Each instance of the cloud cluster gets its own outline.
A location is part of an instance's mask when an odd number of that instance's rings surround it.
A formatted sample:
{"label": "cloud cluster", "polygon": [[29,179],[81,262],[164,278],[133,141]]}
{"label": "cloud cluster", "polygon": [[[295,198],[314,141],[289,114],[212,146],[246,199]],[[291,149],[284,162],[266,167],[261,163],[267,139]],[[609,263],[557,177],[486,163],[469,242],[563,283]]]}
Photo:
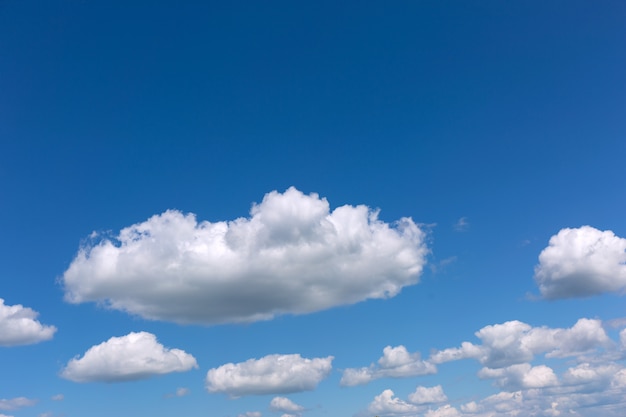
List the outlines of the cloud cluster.
{"label": "cloud cluster", "polygon": [[29,308],[18,305],[9,306],[4,304],[4,299],[0,298],[0,346],[12,346],[33,344],[52,339],[53,336],[57,329],[53,326],[43,325],[35,319],[40,314]]}
{"label": "cloud cluster", "polygon": [[107,341],[92,347],[80,358],[71,359],[61,373],[61,377],[77,382],[116,382],[143,379],[158,375],[176,372],[184,372],[198,367],[196,360],[193,356],[179,349],[168,349],[158,343],[155,335],[145,332],[132,333],[125,336],[111,338]]}
{"label": "cloud cluster", "polygon": [[[483,342],[477,345],[464,341],[460,347],[435,351],[427,361],[438,364],[468,358],[474,359],[484,366],[478,373],[479,378],[492,380],[502,391],[488,397],[463,404],[450,404],[441,386],[429,387],[418,386],[405,400],[396,397],[390,389],[385,390],[369,404],[366,414],[371,416],[404,417],[509,417],[518,415],[549,416],[571,415],[581,417],[621,417],[626,406],[626,367],[622,362],[626,354],[626,328],[619,331],[619,341],[611,340],[604,330],[600,320],[581,318],[570,328],[533,327],[517,320],[483,327],[474,334]],[[554,360],[565,359],[561,364],[568,364],[559,375],[548,364],[533,364],[540,356]]]}
{"label": "cloud cluster", "polygon": [[66,300],[73,303],[94,301],[147,318],[185,323],[205,323],[250,322],[269,319],[279,314],[302,314],[376,298],[394,297],[404,287],[418,282],[428,250],[424,242],[424,232],[409,218],[403,218],[391,225],[378,219],[378,212],[363,205],[339,207],[331,211],[327,200],[315,194],[306,195],[292,187],[282,193],[274,191],[266,194],[261,203],[253,205],[249,217],[226,222],[198,222],[194,215],[171,210],[121,230],[116,238],[103,238],[98,244],[81,248],[62,278]]}
{"label": "cloud cluster", "polygon": [[622,292],[626,287],[626,239],[618,237],[611,231],[601,231],[589,226],[585,226],[578,228],[566,228],[561,230],[549,240],[549,245],[539,254],[539,263],[535,269],[535,279],[544,298],[553,299],[589,296],[609,292]]}
{"label": "cloud cluster", "polygon": [[377,364],[372,364],[368,367],[356,368],[349,368],[344,371],[340,383],[343,386],[353,386],[366,384],[373,380],[388,377],[395,378],[399,378],[431,374],[437,373],[436,367],[432,363],[421,360],[420,352],[414,353],[409,353],[405,347],[401,345],[396,347],[387,346],[383,350],[383,356],[378,360]]}
{"label": "cloud cluster", "polygon": [[534,327],[519,321],[510,321],[500,324],[486,326],[474,334],[482,341],[482,345],[476,345],[469,342],[463,342],[459,348],[449,348],[433,353],[428,360],[436,364],[457,360],[470,358],[478,360],[482,364],[489,368],[502,368],[531,361],[537,354],[544,354],[548,357],[568,357],[580,355],[603,346],[607,346],[612,343],[603,328],[600,320],[581,318],[570,328],[566,329],[560,328]]}
{"label": "cloud cluster", "polygon": [[324,358],[302,358],[299,354],[279,355],[275,354],[266,356],[260,359],[252,359],[236,364],[230,363],[208,370],[206,377],[206,388],[211,393],[224,393],[234,398],[249,395],[284,394],[315,389],[319,382],[328,376],[332,369],[332,356]]}

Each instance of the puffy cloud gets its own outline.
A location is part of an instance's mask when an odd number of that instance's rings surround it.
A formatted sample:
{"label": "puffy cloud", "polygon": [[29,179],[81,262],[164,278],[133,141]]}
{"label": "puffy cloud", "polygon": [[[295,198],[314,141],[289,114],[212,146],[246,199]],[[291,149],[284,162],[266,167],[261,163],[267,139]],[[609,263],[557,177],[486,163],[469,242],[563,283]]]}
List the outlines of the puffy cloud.
{"label": "puffy cloud", "polygon": [[447,398],[443,391],[441,384],[433,387],[428,387],[418,386],[414,392],[410,394],[408,398],[411,403],[420,405],[423,404],[428,404],[439,403],[447,401]]}
{"label": "puffy cloud", "polygon": [[102,238],[97,244],[81,248],[62,278],[66,300],[73,303],[95,301],[145,318],[187,323],[203,323],[250,322],[269,319],[280,314],[303,314],[372,299],[394,297],[404,287],[418,282],[428,251],[424,242],[425,233],[409,218],[403,218],[391,225],[378,219],[378,212],[363,205],[339,207],[331,211],[327,200],[315,194],[306,195],[292,187],[282,194],[275,191],[266,194],[262,202],[253,206],[248,217],[226,222],[198,222],[194,215],[170,210],[123,229],[115,238]]}
{"label": "puffy cloud", "polygon": [[56,394],[58,395],[53,395],[51,398],[51,400],[56,401],[60,401],[64,400],[64,395],[62,394]]}
{"label": "puffy cloud", "polygon": [[208,371],[206,378],[206,388],[211,393],[225,393],[232,397],[238,397],[249,395],[284,394],[315,389],[319,382],[331,373],[333,356],[322,358],[302,358],[298,353],[289,355],[269,355],[259,359],[251,359],[238,364],[229,363]]}
{"label": "puffy cloud", "polygon": [[14,416],[7,415],[0,413],[0,417],[12,417]]}
{"label": "puffy cloud", "polygon": [[569,229],[562,229],[558,234],[551,237],[549,244],[539,255],[539,263],[535,269],[535,279],[544,298],[552,299],[590,296],[602,293],[623,291],[626,287],[626,239],[618,237],[611,231],[601,231],[589,226],[584,226],[579,228]]}
{"label": "puffy cloud", "polygon": [[254,412],[247,412],[243,414],[239,414],[238,417],[261,417],[262,415],[262,413],[257,411],[252,411]]}
{"label": "puffy cloud", "polygon": [[390,389],[386,389],[379,395],[375,397],[368,407],[368,411],[373,414],[382,414],[401,415],[409,413],[413,413],[418,411],[418,407],[412,404],[410,404],[394,396],[394,392]]}
{"label": "puffy cloud", "polygon": [[430,361],[437,364],[457,360],[470,358],[478,360],[482,364],[489,368],[501,368],[523,363],[529,362],[538,354],[544,354],[548,357],[565,357],[579,355],[610,344],[610,340],[603,328],[600,320],[581,318],[570,329],[541,327],[534,327],[519,321],[510,321],[500,324],[485,326],[474,334],[482,341],[482,345],[475,345],[469,342],[463,342],[460,348],[450,348],[436,352],[431,355]]}
{"label": "puffy cloud", "polygon": [[540,388],[558,385],[558,380],[552,369],[545,365],[540,365],[533,367],[528,363],[522,364],[512,365],[508,367],[496,369],[486,368],[481,369],[478,374],[479,378],[492,379],[496,379],[497,383],[500,387],[514,390],[534,388]]}
{"label": "puffy cloud", "polygon": [[37,400],[24,397],[17,397],[10,399],[0,399],[0,410],[7,411],[12,410],[16,410],[25,407],[34,406],[37,402]]}
{"label": "puffy cloud", "polygon": [[296,404],[289,399],[285,397],[274,397],[270,403],[270,410],[274,411],[292,413],[299,413],[303,411],[305,407],[299,406],[301,405]]}
{"label": "puffy cloud", "polygon": [[413,353],[409,353],[404,346],[400,345],[396,347],[386,346],[383,351],[383,356],[379,359],[377,364],[372,364],[368,367],[358,368],[349,368],[344,371],[341,379],[340,384],[344,386],[352,386],[365,384],[373,380],[386,377],[399,378],[430,374],[436,373],[436,367],[432,363],[422,360],[419,352]]}
{"label": "puffy cloud", "polygon": [[0,298],[0,346],[12,346],[33,344],[52,339],[53,335],[58,330],[53,326],[43,325],[35,319],[40,314],[31,309],[18,304],[12,306],[4,304],[4,299]]}
{"label": "puffy cloud", "polygon": [[462,417],[458,410],[450,405],[445,405],[435,410],[429,410],[423,415],[426,417]]}
{"label": "puffy cloud", "polygon": [[577,386],[577,391],[583,391],[604,389],[612,383],[614,377],[622,370],[622,367],[614,363],[599,364],[595,365],[588,363],[582,363],[574,367],[569,368],[563,376],[563,384],[571,386]]}
{"label": "puffy cloud", "polygon": [[168,349],[158,343],[155,335],[145,332],[139,332],[120,337],[112,337],[107,341],[92,347],[80,358],[71,359],[61,373],[61,377],[77,382],[91,382],[95,381],[110,382],[115,382],[142,379],[157,375],[175,372],[183,372],[198,367],[196,360],[193,356],[179,349]]}

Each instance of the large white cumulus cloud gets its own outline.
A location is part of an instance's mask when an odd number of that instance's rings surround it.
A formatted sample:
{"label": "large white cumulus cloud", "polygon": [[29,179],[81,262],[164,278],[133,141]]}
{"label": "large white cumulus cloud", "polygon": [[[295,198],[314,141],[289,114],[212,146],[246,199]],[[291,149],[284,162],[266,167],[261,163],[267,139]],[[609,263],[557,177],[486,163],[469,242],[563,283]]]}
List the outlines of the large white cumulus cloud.
{"label": "large white cumulus cloud", "polygon": [[35,311],[21,305],[4,305],[4,299],[0,298],[0,346],[12,346],[33,344],[52,339],[53,336],[56,331],[56,327],[42,324],[36,319],[39,314]]}
{"label": "large white cumulus cloud", "polygon": [[618,237],[611,231],[601,231],[589,226],[585,226],[578,228],[569,228],[563,229],[556,235],[551,237],[549,244],[541,253],[539,257],[539,263],[535,269],[535,278],[543,297],[551,299],[591,296],[602,293],[623,291],[626,287],[626,239]]}
{"label": "large white cumulus cloud", "polygon": [[396,296],[404,286],[417,283],[428,253],[422,230],[409,218],[403,218],[391,225],[377,219],[378,212],[363,205],[339,207],[331,211],[327,200],[315,194],[306,195],[292,187],[283,193],[274,191],[266,194],[262,202],[252,207],[249,217],[226,222],[198,222],[194,215],[171,210],[121,230],[115,239],[103,238],[97,245],[81,248],[62,278],[66,300],[73,303],[94,301],[147,318],[186,323],[202,323],[249,322],[271,318],[278,314],[302,314],[370,299]]}
{"label": "large white cumulus cloud", "polygon": [[319,382],[328,376],[332,369],[332,356],[324,358],[303,358],[298,354],[280,355],[276,354],[257,359],[251,359],[241,363],[229,363],[208,371],[206,378],[206,389],[212,393],[224,393],[234,398],[249,395],[284,394],[310,390],[315,389]]}
{"label": "large white cumulus cloud", "polygon": [[167,349],[157,341],[155,335],[145,332],[132,333],[125,336],[111,338],[107,341],[92,347],[80,358],[73,358],[61,372],[61,377],[77,382],[116,382],[143,379],[156,375],[187,371],[198,366],[195,357],[179,349]]}

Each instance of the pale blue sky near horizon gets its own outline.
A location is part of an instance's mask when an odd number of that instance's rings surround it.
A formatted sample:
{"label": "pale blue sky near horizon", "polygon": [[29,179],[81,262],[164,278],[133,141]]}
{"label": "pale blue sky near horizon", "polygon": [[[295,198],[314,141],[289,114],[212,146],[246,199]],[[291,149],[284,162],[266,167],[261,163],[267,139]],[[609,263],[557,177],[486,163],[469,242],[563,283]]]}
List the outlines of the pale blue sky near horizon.
{"label": "pale blue sky near horizon", "polygon": [[[546,1],[250,2],[49,2],[0,1],[0,297],[6,306],[22,305],[39,313],[38,322],[58,328],[51,339],[12,346],[0,335],[0,416],[26,417],[135,415],[242,416],[408,416],[445,417],[489,415],[489,395],[521,391],[525,399],[518,409],[547,416],[555,410],[618,416],[626,405],[595,394],[626,388],[624,318],[625,261],[618,256],[626,231],[626,25],[626,4],[619,1]],[[388,262],[388,276],[362,271],[352,292],[351,257],[323,266],[308,288],[307,256],[288,264],[246,264],[247,272],[225,276],[241,280],[239,287],[220,288],[212,274],[222,263],[194,276],[202,262],[154,278],[154,285],[181,282],[171,295],[191,312],[196,299],[183,285],[196,285],[212,311],[193,310],[205,323],[178,324],[165,293],[141,294],[143,257],[130,255],[118,281],[93,262],[80,269],[75,257],[94,231],[101,235],[93,244],[169,210],[195,214],[198,221],[219,222],[251,217],[253,203],[271,220],[272,202],[289,202],[300,215],[319,202],[311,193],[327,200],[331,210],[346,205],[366,205],[394,230],[399,219],[409,216],[424,234],[419,241],[429,252],[410,256],[424,270],[407,281],[400,262],[390,255],[370,264],[371,270]],[[491,356],[436,362],[435,353],[469,342],[480,345],[476,331],[517,319],[535,328],[568,329],[584,318],[598,321],[611,343],[589,330],[596,341],[573,353],[560,346],[534,351],[532,360],[511,349],[511,366],[529,363],[539,368],[516,381],[521,368],[499,367]],[[61,375],[71,359],[108,340],[143,331],[155,335],[161,345],[193,355],[198,366],[127,381],[100,382],[107,372],[80,383]],[[227,364],[289,353],[312,359],[332,357],[332,368],[304,389],[307,375],[295,375],[291,386],[256,395],[253,391],[231,400],[235,387],[216,393],[207,392],[207,372]],[[539,255],[563,228],[577,229],[583,247],[594,235],[582,226],[615,233],[609,245],[617,264],[576,264],[563,239],[564,254],[539,262]],[[376,364],[386,346],[403,346],[435,367],[436,374],[387,367],[365,384],[347,383],[346,370]],[[624,384],[604,374],[584,389],[593,406],[558,403],[564,391],[577,401],[571,368],[593,364],[625,375]],[[269,320],[233,324],[220,300],[239,297],[259,290],[257,312],[286,311]],[[575,284],[579,271],[590,283],[579,297],[558,284],[557,261],[574,263],[580,270],[565,276]],[[425,403],[408,397],[417,388],[441,386],[447,398]],[[556,292],[553,301],[541,295],[534,268],[544,269]],[[168,258],[167,241],[161,246],[138,246],[134,249],[153,261]],[[399,294],[383,299],[372,296],[390,281],[400,286]],[[71,289],[88,301],[74,305],[64,299]],[[269,406],[274,397],[288,397],[297,406]],[[284,220],[306,239],[306,226],[291,218]],[[174,242],[182,224],[171,218],[171,235]],[[143,308],[157,309],[160,319],[150,319]],[[279,376],[269,373],[259,386],[267,386]],[[413,251],[407,237],[393,243]],[[397,401],[377,397],[390,388]],[[312,295],[322,287],[332,301]],[[11,323],[0,310],[0,330]],[[83,272],[71,282],[70,265]],[[118,310],[104,306],[113,300],[123,304]],[[390,241],[377,241],[383,254]],[[610,283],[597,278],[607,269]],[[504,372],[509,380],[486,374]],[[474,401],[481,410],[461,406]]]}

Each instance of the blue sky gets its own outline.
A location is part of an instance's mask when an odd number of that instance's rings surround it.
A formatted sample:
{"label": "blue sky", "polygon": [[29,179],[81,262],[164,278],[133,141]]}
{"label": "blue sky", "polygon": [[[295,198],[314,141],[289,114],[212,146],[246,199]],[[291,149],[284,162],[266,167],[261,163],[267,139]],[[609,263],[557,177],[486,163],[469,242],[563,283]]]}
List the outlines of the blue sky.
{"label": "blue sky", "polygon": [[626,221],[626,82],[626,5],[622,2],[549,1],[247,2],[71,2],[3,1],[0,10],[0,417],[171,415],[241,417],[384,416],[388,417],[623,416],[626,409]]}

